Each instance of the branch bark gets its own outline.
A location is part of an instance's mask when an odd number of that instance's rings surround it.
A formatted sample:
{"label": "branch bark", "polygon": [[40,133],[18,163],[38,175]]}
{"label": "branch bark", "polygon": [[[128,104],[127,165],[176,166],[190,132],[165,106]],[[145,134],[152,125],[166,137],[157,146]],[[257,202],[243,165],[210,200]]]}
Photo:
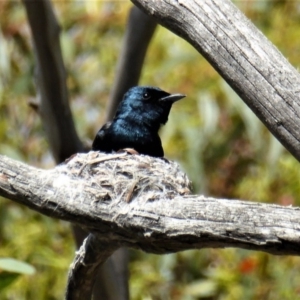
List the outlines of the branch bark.
{"label": "branch bark", "polygon": [[67,163],[46,171],[33,168],[0,155],[0,195],[16,201],[51,217],[66,220],[82,226],[92,233],[105,236],[114,244],[141,249],[147,252],[162,254],[190,249],[236,247],[284,255],[300,255],[300,212],[298,208],[267,204],[211,198],[202,196],[189,195],[190,182],[176,163],[140,155],[132,156],[121,153],[110,155],[93,152],[86,154],[78,154]]}
{"label": "branch bark", "polygon": [[[76,252],[76,256],[71,266],[68,278],[68,282],[65,300],[86,299],[91,299],[94,283],[96,280],[99,266],[103,264],[114,251],[119,248],[119,245],[105,238],[101,239],[97,238],[94,234],[89,234],[78,251]],[[103,284],[100,280],[97,284]]]}
{"label": "branch bark", "polygon": [[156,0],[132,0],[138,7],[148,14],[156,18],[158,22],[193,45],[212,65],[253,111],[274,135],[299,161],[300,159],[300,75],[267,39],[234,5],[230,0],[205,0],[201,1],[193,0],[178,1]]}

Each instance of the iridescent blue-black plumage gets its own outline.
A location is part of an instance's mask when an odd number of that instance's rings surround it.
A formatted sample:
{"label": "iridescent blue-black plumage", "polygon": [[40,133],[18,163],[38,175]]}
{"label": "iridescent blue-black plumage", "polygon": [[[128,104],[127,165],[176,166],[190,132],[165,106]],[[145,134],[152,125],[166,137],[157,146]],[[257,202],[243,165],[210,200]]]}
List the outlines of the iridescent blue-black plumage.
{"label": "iridescent blue-black plumage", "polygon": [[167,123],[169,113],[173,103],[185,97],[185,95],[177,94],[170,94],[158,88],[152,87],[132,87],[125,95],[118,108],[115,116],[112,121],[105,124],[98,132],[93,143],[92,149],[107,152],[117,151],[126,148],[134,148],[138,153],[158,157],[163,157],[164,153],[158,131],[161,125]]}

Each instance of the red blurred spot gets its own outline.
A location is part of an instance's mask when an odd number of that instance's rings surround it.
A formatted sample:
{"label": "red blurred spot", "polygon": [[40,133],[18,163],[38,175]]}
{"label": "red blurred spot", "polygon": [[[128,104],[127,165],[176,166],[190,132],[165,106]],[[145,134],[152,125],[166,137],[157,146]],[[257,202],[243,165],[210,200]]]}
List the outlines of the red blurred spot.
{"label": "red blurred spot", "polygon": [[255,259],[250,257],[248,258],[246,258],[242,261],[241,262],[238,267],[240,272],[245,274],[253,272],[256,267],[257,263]]}

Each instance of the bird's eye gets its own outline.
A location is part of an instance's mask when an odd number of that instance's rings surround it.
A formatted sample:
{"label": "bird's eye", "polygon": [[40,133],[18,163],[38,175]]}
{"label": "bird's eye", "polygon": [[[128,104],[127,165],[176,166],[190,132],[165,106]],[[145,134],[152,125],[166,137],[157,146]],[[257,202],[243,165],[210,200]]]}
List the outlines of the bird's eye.
{"label": "bird's eye", "polygon": [[144,92],[143,95],[143,99],[146,100],[150,99],[151,95],[147,92]]}

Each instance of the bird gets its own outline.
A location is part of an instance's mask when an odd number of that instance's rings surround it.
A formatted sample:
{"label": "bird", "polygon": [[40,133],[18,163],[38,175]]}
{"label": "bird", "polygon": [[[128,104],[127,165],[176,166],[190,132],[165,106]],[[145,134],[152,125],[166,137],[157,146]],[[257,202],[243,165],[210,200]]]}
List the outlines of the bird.
{"label": "bird", "polygon": [[157,87],[145,86],[136,86],[131,88],[124,94],[123,98],[118,107],[115,115],[112,121],[103,125],[98,132],[93,142],[92,147],[92,151],[100,151],[108,153],[118,151],[127,148],[133,149],[140,154],[148,155],[154,157],[164,157],[164,152],[158,132],[161,126],[166,124],[173,103],[187,96],[183,94],[170,94]]}

